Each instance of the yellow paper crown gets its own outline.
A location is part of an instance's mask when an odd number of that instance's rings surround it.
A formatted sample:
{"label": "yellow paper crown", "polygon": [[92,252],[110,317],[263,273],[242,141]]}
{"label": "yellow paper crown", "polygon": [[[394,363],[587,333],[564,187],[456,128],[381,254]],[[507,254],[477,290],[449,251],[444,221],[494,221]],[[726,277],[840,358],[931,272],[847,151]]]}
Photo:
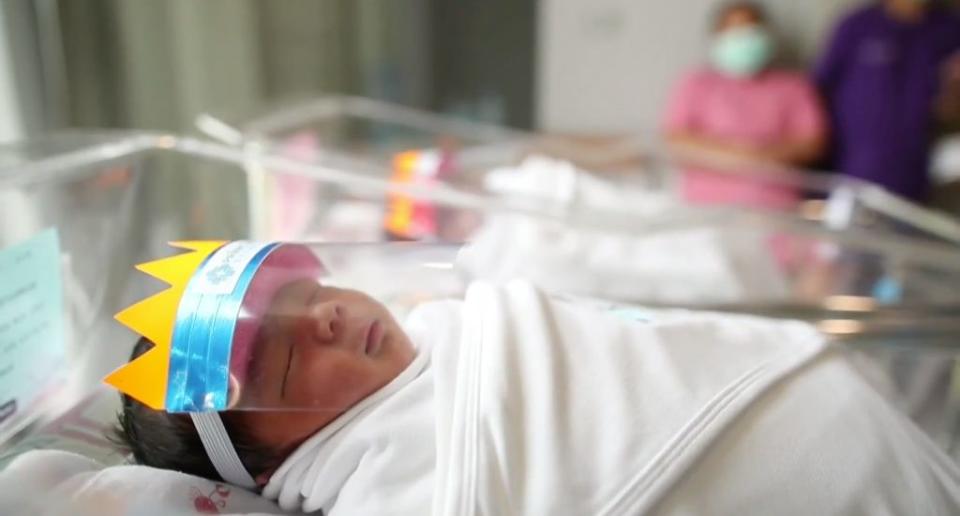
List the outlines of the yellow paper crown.
{"label": "yellow paper crown", "polygon": [[189,280],[205,259],[225,243],[221,241],[187,241],[183,242],[171,242],[170,246],[193,251],[138,265],[137,269],[169,284],[170,288],[136,303],[115,315],[116,320],[156,345],[134,360],[112,372],[103,381],[153,409],[160,410],[165,406],[166,393],[173,331],[179,304]]}

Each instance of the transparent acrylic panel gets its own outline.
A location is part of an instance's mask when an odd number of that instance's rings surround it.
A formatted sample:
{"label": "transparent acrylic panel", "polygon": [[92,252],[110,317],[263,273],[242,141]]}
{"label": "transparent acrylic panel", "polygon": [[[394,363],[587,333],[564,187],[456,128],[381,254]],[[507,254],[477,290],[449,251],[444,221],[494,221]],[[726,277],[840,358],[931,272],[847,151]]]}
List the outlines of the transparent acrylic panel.
{"label": "transparent acrylic panel", "polygon": [[[886,392],[899,403],[919,397],[911,386],[922,382],[929,370],[906,365],[915,356],[932,357],[942,380],[927,391],[939,417],[917,418],[933,434],[953,435],[958,428],[946,414],[957,409],[951,389],[956,346],[960,339],[960,222],[863,183],[830,174],[733,161],[710,155],[674,154],[655,138],[590,139],[539,135],[467,123],[364,99],[334,97],[277,109],[256,117],[230,121],[236,144],[255,154],[261,152],[321,166],[341,160],[395,185],[415,183],[440,197],[451,191],[483,199],[479,204],[444,202],[411,194],[356,197],[315,194],[297,186],[304,176],[291,168],[289,177],[271,172],[255,209],[287,238],[320,237],[471,242],[474,254],[465,264],[475,276],[502,279],[521,275],[555,291],[606,298],[649,307],[681,307],[804,319],[872,360],[890,382]],[[334,233],[362,219],[365,223],[342,233]]]}
{"label": "transparent acrylic panel", "polygon": [[66,370],[50,370],[50,376],[62,377],[65,381],[44,406],[22,407],[24,422],[59,413],[100,385],[103,376],[127,360],[136,337],[113,320],[113,315],[126,306],[163,288],[162,284],[135,271],[133,266],[169,252],[166,241],[211,238],[245,238],[248,224],[245,170],[235,164],[195,157],[169,148],[172,140],[164,136],[137,134],[100,136],[83,134],[69,134],[0,147],[0,220],[0,251],[55,230],[60,256],[60,268],[47,272],[63,286]]}
{"label": "transparent acrylic panel", "polygon": [[[874,215],[878,210],[842,201],[848,225],[828,216],[829,200],[817,211],[777,210],[731,205],[692,206],[674,201],[671,179],[645,181],[639,172],[609,176],[561,166],[527,166],[537,172],[562,174],[565,182],[548,197],[531,190],[506,193],[488,187],[488,178],[524,171],[524,152],[490,153],[487,140],[457,152],[476,174],[476,188],[433,177],[421,185],[393,180],[401,171],[415,177],[424,161],[437,171],[436,148],[418,149],[415,155],[384,153],[381,157],[334,152],[310,142],[297,150],[277,151],[289,143],[233,146],[160,135],[135,135],[90,146],[62,141],[35,145],[27,160],[19,149],[0,172],[4,247],[51,226],[60,233],[73,375],[79,394],[126,360],[136,337],[111,320],[115,312],[161,289],[163,285],[135,271],[133,265],[169,255],[167,241],[193,239],[236,239],[361,242],[400,240],[469,243],[475,258],[461,263],[470,277],[528,277],[550,291],[605,298],[633,305],[740,312],[808,320],[839,341],[862,349],[886,378],[928,378],[926,371],[884,358],[892,347],[906,350],[900,357],[931,356],[946,379],[930,387],[943,407],[936,418],[922,418],[931,434],[954,435],[952,383],[958,328],[958,251],[949,230],[933,232],[925,211],[905,230]],[[396,234],[386,223],[402,204],[427,229],[421,234]],[[908,398],[913,380],[890,381],[892,397]]]}
{"label": "transparent acrylic panel", "polygon": [[[734,284],[719,282],[679,295],[668,288],[624,288],[615,295],[643,303],[747,309],[759,302],[820,308],[839,305],[826,299],[838,296],[868,297],[878,306],[914,303],[952,307],[960,303],[960,289],[949,288],[960,278],[956,259],[960,242],[960,223],[865,184],[833,176],[707,155],[673,154],[661,145],[627,139],[601,140],[539,135],[451,119],[376,101],[347,97],[331,97],[277,109],[256,117],[225,122],[209,115],[199,118],[200,129],[236,144],[252,157],[268,155],[285,159],[267,167],[265,159],[249,167],[257,221],[268,221],[261,231],[296,238],[475,242],[500,252],[497,243],[535,238],[540,247],[526,246],[517,251],[519,262],[534,269],[552,265],[533,258],[553,257],[560,266],[579,259],[597,265],[600,277],[632,275],[619,262],[645,262],[634,270],[637,283],[656,278],[654,254],[666,257],[706,253],[719,257],[714,263]],[[319,186],[311,166],[348,170],[380,181],[378,186],[357,182],[358,189],[349,189],[349,180]],[[587,282],[581,289],[598,290]]]}

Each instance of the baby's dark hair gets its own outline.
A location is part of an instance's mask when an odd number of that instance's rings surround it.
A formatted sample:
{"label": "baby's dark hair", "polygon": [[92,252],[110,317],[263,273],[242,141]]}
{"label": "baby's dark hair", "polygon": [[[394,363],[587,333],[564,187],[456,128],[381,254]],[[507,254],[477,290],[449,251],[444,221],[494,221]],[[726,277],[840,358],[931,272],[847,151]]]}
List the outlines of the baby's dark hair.
{"label": "baby's dark hair", "polygon": [[726,20],[728,15],[736,11],[744,10],[750,12],[757,22],[765,25],[768,21],[768,16],[766,11],[762,5],[753,1],[744,1],[731,1],[720,4],[714,11],[711,20],[711,27],[714,31],[719,30]]}
{"label": "baby's dark hair", "polygon": [[[130,453],[138,464],[178,471],[218,481],[222,480],[207,455],[192,421],[187,414],[173,414],[153,409],[122,393],[122,409],[118,416],[118,424],[112,431],[111,439],[122,448]],[[279,454],[260,447],[233,413],[221,413],[221,418],[239,457],[249,473],[254,477],[278,465],[283,457]],[[149,350],[154,345],[142,337],[137,343],[131,356],[131,361]]]}

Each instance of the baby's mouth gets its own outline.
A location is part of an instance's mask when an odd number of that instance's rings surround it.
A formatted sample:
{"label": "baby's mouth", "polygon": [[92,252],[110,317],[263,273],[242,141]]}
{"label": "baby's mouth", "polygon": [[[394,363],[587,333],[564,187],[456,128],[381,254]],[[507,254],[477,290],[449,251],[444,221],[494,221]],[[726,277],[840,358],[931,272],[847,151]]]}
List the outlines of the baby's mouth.
{"label": "baby's mouth", "polygon": [[384,334],[384,330],[383,326],[378,319],[374,319],[367,329],[365,343],[364,353],[368,356],[373,356],[380,350]]}

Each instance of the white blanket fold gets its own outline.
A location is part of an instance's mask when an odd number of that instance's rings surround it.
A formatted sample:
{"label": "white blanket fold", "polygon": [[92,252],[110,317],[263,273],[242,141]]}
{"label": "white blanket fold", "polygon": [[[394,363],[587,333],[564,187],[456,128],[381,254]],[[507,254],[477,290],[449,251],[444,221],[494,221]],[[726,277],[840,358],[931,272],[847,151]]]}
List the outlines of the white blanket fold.
{"label": "white blanket fold", "polygon": [[[543,198],[573,210],[608,210],[611,205],[622,209],[621,219],[636,221],[637,232],[616,231],[501,213],[487,218],[461,254],[459,264],[475,278],[500,282],[524,277],[549,291],[615,299],[695,306],[736,302],[767,302],[788,299],[789,287],[783,268],[799,249],[801,242],[774,236],[776,232],[748,226],[725,223],[719,212],[705,222],[676,224],[690,216],[689,208],[663,192],[598,179],[564,162],[533,156],[515,168],[496,170],[487,177],[487,189],[500,193]],[[640,229],[649,223],[659,230]]]}
{"label": "white blanket fold", "polygon": [[671,313],[646,322],[584,302],[551,299],[525,282],[500,286],[475,282],[462,302],[432,304],[415,311],[410,329],[415,341],[424,343],[417,363],[386,389],[307,442],[276,474],[265,492],[286,508],[323,509],[329,515],[522,516],[676,514],[955,514],[960,508],[960,471],[916,428],[875,394],[836,352],[828,352],[821,335],[807,324],[742,316]]}
{"label": "white blanket fold", "polygon": [[[418,357],[398,378],[307,440],[275,473],[262,493],[288,511],[323,511],[326,516],[380,515],[493,516],[684,514],[960,514],[960,471],[929,439],[867,386],[838,353],[828,351],[820,335],[806,324],[737,316],[693,314],[652,314],[649,322],[583,302],[551,299],[524,282],[501,286],[473,284],[463,301],[431,303],[414,310],[405,327],[419,348]],[[37,452],[21,457],[0,474],[0,514],[131,514],[179,514],[203,511],[269,513],[277,507],[251,493],[177,473],[134,465],[99,470],[91,461],[57,452]]]}
{"label": "white blanket fold", "polygon": [[476,283],[468,293],[463,310],[463,331],[459,345],[440,348],[436,353],[438,449],[434,514],[572,514],[639,514],[654,504],[695,461],[711,441],[764,391],[823,349],[823,339],[810,327],[802,323],[768,321],[746,317],[701,316],[693,320],[646,324],[588,310],[576,304],[553,301],[523,282],[501,288]]}
{"label": "white blanket fold", "polygon": [[637,514],[653,505],[684,474],[721,431],[766,390],[824,349],[822,337],[807,324],[742,317],[700,316],[657,323],[638,322],[584,305],[550,299],[526,283],[517,282],[501,287],[476,282],[462,301],[432,304],[415,311],[408,328],[422,348],[416,364],[392,384],[307,441],[276,473],[263,493],[287,509],[322,510],[329,515],[423,514],[448,515]]}
{"label": "white blanket fold", "polygon": [[103,468],[101,464],[74,453],[56,450],[34,450],[21,455],[0,473],[0,514],[7,516],[182,516],[201,514],[250,515],[285,514],[276,505],[249,491],[178,472],[136,465],[122,465]]}

